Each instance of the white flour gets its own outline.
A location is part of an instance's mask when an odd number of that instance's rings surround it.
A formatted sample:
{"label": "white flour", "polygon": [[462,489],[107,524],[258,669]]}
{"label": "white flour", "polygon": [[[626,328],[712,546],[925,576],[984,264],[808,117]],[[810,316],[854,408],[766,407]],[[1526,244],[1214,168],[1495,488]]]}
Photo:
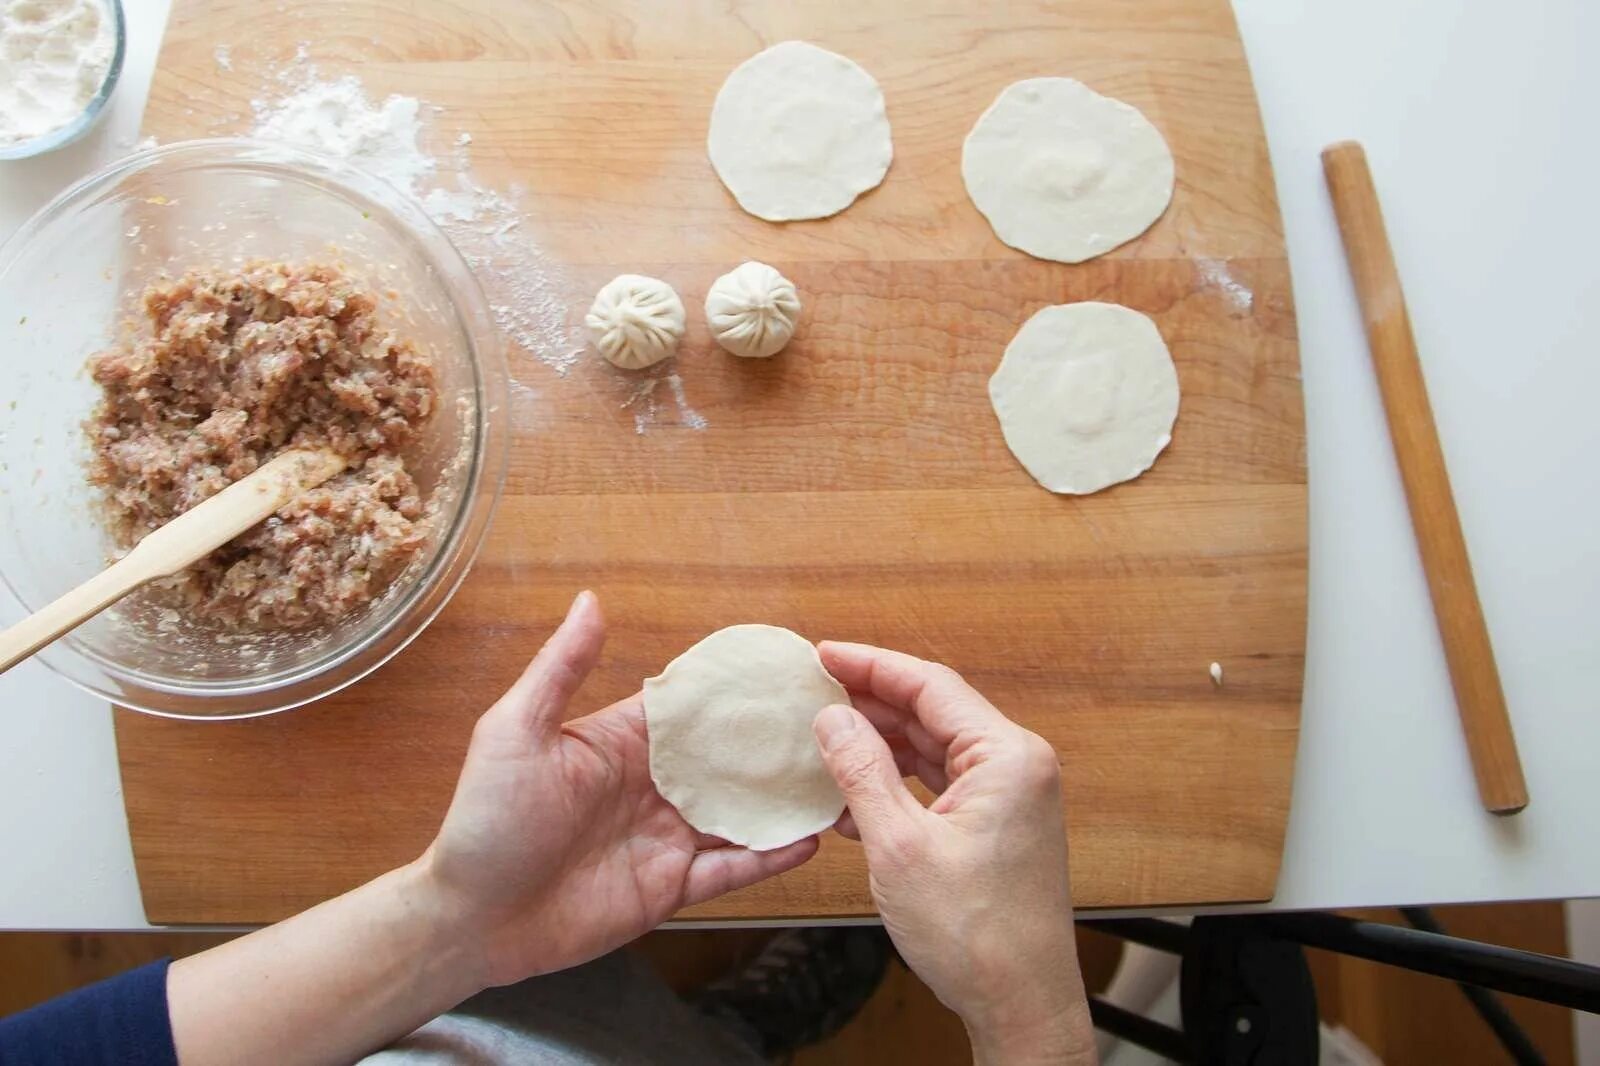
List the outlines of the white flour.
{"label": "white flour", "polygon": [[0,0],[0,146],[37,138],[67,125],[80,115],[103,83],[115,50],[113,20],[100,0]]}
{"label": "white flour", "polygon": [[665,383],[678,412],[676,422],[665,423],[695,430],[704,430],[708,424],[707,420],[689,405],[681,376],[675,372],[653,370],[640,381],[632,373],[621,376],[629,390],[620,406],[623,410],[632,409],[635,433],[642,436],[657,423],[661,408],[657,393],[658,387]]}
{"label": "white flour", "polygon": [[657,410],[655,391],[661,380],[655,377],[648,377],[633,386],[627,397],[619,406],[624,410],[632,408],[634,421],[635,433],[642,436],[655,421]]}
{"label": "white flour", "polygon": [[681,423],[692,429],[699,430],[705,429],[708,424],[705,418],[689,405],[681,377],[675,373],[667,375],[667,382],[678,407]]}
{"label": "white flour", "polygon": [[[446,110],[409,96],[393,95],[375,104],[355,76],[321,80],[303,44],[290,64],[274,72],[275,94],[251,101],[256,117],[253,136],[301,147],[353,163],[381,177],[420,202],[431,217],[445,230],[483,286],[498,326],[510,340],[564,377],[585,351],[576,329],[568,322],[567,281],[525,229],[520,189],[497,190],[480,184],[471,171],[471,135],[463,131],[434,142],[452,146],[442,158],[431,155],[423,147],[429,124]],[[659,424],[702,430],[708,421],[689,405],[681,376],[668,370],[624,382],[629,391],[621,406],[632,411],[636,434]],[[676,410],[676,418],[659,419],[666,398]]]}
{"label": "white flour", "polygon": [[1237,314],[1247,313],[1252,307],[1254,295],[1251,289],[1235,280],[1225,260],[1211,259],[1201,259],[1196,261],[1199,272],[1206,283],[1219,290]]}
{"label": "white flour", "polygon": [[383,178],[402,191],[417,196],[419,180],[434,170],[435,162],[418,148],[419,104],[415,98],[391,95],[378,107],[369,102],[359,81],[351,75],[333,81],[313,82],[271,105],[259,100],[253,102],[257,112],[256,138],[290,144],[350,162]]}
{"label": "white flour", "polygon": [[[277,71],[273,79],[284,88],[281,95],[251,101],[257,118],[252,134],[259,138],[293,145],[350,162],[380,176],[400,190],[418,199],[432,218],[444,228],[482,284],[499,328],[515,343],[564,376],[584,350],[569,323],[558,270],[522,229],[516,189],[509,194],[481,186],[470,173],[470,134],[458,133],[449,157],[440,161],[421,147],[423,105],[415,97],[392,95],[374,105],[355,76],[320,81],[303,44],[290,67]],[[436,115],[444,109],[430,104],[428,111]]]}

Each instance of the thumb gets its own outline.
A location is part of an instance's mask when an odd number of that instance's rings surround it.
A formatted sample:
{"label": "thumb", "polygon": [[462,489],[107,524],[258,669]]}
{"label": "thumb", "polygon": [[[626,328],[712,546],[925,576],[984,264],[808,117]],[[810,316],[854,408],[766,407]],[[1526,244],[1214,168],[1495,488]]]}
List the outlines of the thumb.
{"label": "thumb", "polygon": [[867,719],[852,707],[836,704],[823,708],[814,721],[814,728],[824,762],[845,798],[847,806],[864,842],[870,843],[888,833],[894,825],[907,817],[911,808],[922,809],[906,788],[888,744]]}
{"label": "thumb", "polygon": [[573,602],[565,619],[496,707],[496,711],[515,719],[534,733],[549,734],[557,728],[570,700],[594,667],[604,642],[605,624],[595,594],[584,590]]}

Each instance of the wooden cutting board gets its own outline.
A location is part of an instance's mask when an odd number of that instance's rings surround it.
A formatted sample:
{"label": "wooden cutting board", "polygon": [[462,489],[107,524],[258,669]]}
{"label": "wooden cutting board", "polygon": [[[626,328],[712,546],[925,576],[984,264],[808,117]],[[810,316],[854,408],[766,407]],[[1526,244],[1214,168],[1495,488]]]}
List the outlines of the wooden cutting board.
{"label": "wooden cutting board", "polygon": [[[513,352],[515,442],[506,491],[484,552],[453,602],[413,646],[365,682],[309,708],[249,723],[193,724],[118,713],[117,730],[128,816],[147,914],[153,922],[263,922],[283,917],[416,855],[442,817],[474,717],[516,676],[580,588],[597,589],[612,625],[609,647],[576,712],[622,697],[707,631],[747,620],[891,646],[948,663],[1061,751],[1077,899],[1086,908],[1267,899],[1275,884],[1290,794],[1302,684],[1306,580],[1306,494],[1301,390],[1289,277],[1268,156],[1244,57],[1227,0],[1080,0],[1032,5],[849,3],[608,3],[427,0],[407,4],[175,0],[145,124],[162,141],[247,129],[251,107],[302,41],[322,76],[356,72],[374,97],[398,91],[423,99],[435,151],[466,131],[479,181],[526,188],[527,230],[547,255],[549,284],[577,324],[599,284],[624,270],[669,278],[692,312],[678,367],[687,409],[660,387],[657,413],[636,433],[636,381],[588,355],[564,378],[522,350]],[[1033,260],[1000,244],[963,192],[959,150],[970,124],[1011,80],[1065,74],[1137,106],[1164,132],[1177,160],[1173,205],[1146,236],[1105,257],[1076,267]],[[1012,333],[1040,306],[1084,299],[1117,301],[1152,315],[1173,350],[1183,399],[1173,444],[1147,476],[1088,498],[1059,498],[1037,487],[1006,450],[985,387]],[[800,36],[854,57],[882,82],[894,131],[895,159],[884,185],[832,220],[773,226],[743,214],[715,178],[703,151],[709,107],[726,72],[765,45]],[[798,285],[806,305],[798,339],[772,361],[737,361],[713,347],[699,309],[712,278],[751,257],[775,264]],[[872,910],[859,846],[831,838],[815,860],[794,873],[685,913],[694,918],[853,916]]]}

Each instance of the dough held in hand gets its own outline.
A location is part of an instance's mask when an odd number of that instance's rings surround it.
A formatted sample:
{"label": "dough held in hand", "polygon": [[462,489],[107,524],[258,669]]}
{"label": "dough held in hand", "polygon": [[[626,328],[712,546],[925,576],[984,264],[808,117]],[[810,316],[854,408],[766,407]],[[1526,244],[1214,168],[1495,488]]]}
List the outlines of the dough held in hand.
{"label": "dough held in hand", "polygon": [[990,397],[1009,449],[1033,477],[1048,490],[1064,494],[1089,494],[1146,472],[1169,443],[1179,404],[1179,381],[1169,351],[1152,319],[1117,303],[1085,302],[1045,307],[1030,318],[1013,338],[989,384]]}
{"label": "dough held in hand", "polygon": [[962,174],[969,196],[1003,242],[1039,258],[1075,263],[1102,254],[1140,235],[1162,215],[1171,199],[1174,183],[1174,159],[1161,134],[1135,106],[1099,94],[1069,77],[1043,77],[1019,81],[1006,88],[973,127],[962,148]]}
{"label": "dough held in hand", "polygon": [[811,724],[824,706],[849,702],[846,690],[824,669],[815,647],[792,631],[771,625],[748,624],[719,629],[674,659],[660,674],[643,682],[651,777],[657,789],[695,829],[756,850],[773,850],[827,829],[844,810],[844,800],[823,762]]}
{"label": "dough held in hand", "polygon": [[734,355],[744,357],[768,357],[780,351],[793,336],[801,305],[795,286],[774,268],[760,262],[750,261],[719,277],[708,292],[705,309],[712,336],[721,347]]}
{"label": "dough held in hand", "polygon": [[771,222],[824,218],[846,209],[859,195],[882,182],[892,159],[891,133],[882,90],[870,73],[848,58],[806,42],[790,40],[774,45],[740,64],[727,78],[714,101],[708,136],[708,156],[718,176],[746,212]]}
{"label": "dough held in hand", "polygon": [[628,369],[648,367],[673,355],[685,333],[686,313],[680,298],[666,282],[647,276],[624,274],[615,278],[600,290],[585,319],[590,336],[602,356],[616,366]]}

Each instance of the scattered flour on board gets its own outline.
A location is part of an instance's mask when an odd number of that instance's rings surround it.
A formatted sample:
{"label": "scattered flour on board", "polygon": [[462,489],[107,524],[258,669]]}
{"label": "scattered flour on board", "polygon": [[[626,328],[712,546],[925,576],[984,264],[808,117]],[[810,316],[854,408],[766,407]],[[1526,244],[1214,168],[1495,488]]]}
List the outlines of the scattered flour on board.
{"label": "scattered flour on board", "polygon": [[[418,142],[424,131],[423,104],[415,97],[394,94],[374,104],[358,79],[350,75],[329,80],[320,78],[305,44],[300,45],[292,62],[271,74],[277,91],[253,100],[254,137],[300,147],[350,162],[377,175],[414,198],[447,233],[482,284],[498,326],[511,340],[563,376],[582,354],[583,346],[567,319],[566,301],[561,298],[564,278],[531,236],[524,232],[517,188],[506,192],[482,186],[472,177],[468,133],[454,137],[454,150],[443,161],[425,152]],[[443,111],[436,105],[425,105],[432,115]]]}
{"label": "scattered flour on board", "polygon": [[353,163],[381,177],[400,190],[414,196],[418,194],[420,181],[435,169],[435,161],[418,148],[418,100],[393,94],[376,107],[367,100],[362,84],[352,75],[329,81],[314,81],[276,102],[253,101],[257,119],[253,134],[260,139],[288,144]]}
{"label": "scattered flour on board", "polygon": [[1236,312],[1241,314],[1249,311],[1253,304],[1253,291],[1236,280],[1232,275],[1225,260],[1213,259],[1197,259],[1196,264],[1205,282],[1221,292]]}
{"label": "scattered flour on board", "polygon": [[681,377],[675,373],[669,373],[666,378],[675,402],[678,406],[681,423],[692,429],[699,430],[705,429],[708,421],[687,403],[684,386]]}
{"label": "scattered flour on board", "polygon": [[631,389],[619,407],[632,410],[636,435],[644,435],[650,427],[656,424],[659,411],[658,387],[664,383],[677,409],[676,425],[695,430],[704,430],[708,424],[707,420],[689,405],[681,376],[674,372],[651,374],[641,380],[633,381],[633,374],[626,377]]}
{"label": "scattered flour on board", "polygon": [[214,49],[213,56],[216,67],[221,71],[228,71],[232,70],[231,50],[227,45],[219,45]]}
{"label": "scattered flour on board", "polygon": [[661,379],[654,377],[649,377],[635,385],[620,407],[624,409],[632,408],[636,435],[644,435],[655,419],[657,406],[654,394]]}

